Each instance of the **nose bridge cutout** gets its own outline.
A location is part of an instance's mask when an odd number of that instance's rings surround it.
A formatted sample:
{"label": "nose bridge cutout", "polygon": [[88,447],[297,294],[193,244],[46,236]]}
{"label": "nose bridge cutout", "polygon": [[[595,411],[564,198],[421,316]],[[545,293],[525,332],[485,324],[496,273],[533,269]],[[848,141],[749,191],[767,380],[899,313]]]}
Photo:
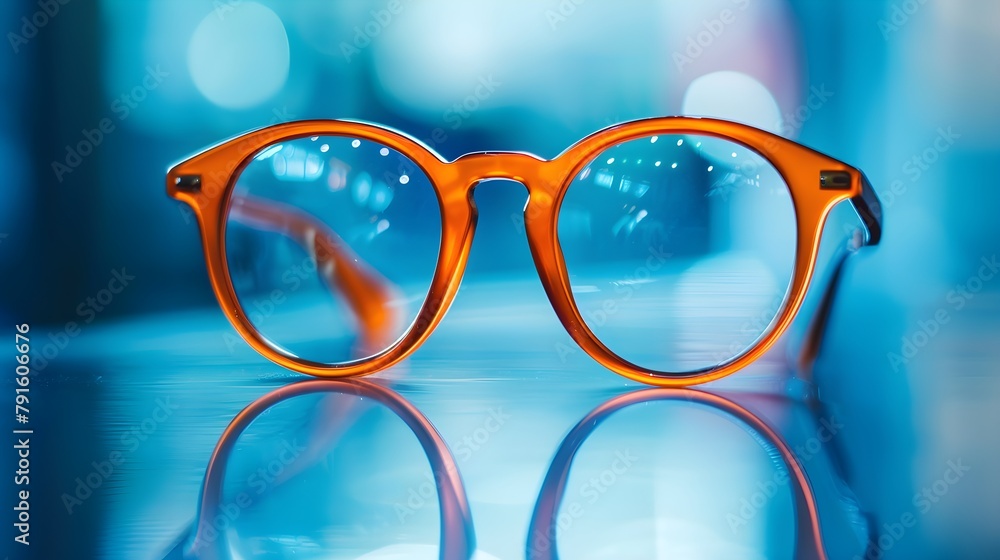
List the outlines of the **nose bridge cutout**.
{"label": "nose bridge cutout", "polygon": [[500,229],[487,235],[509,233],[511,226],[516,234],[524,235],[524,210],[528,203],[529,192],[527,184],[513,179],[490,178],[477,180],[472,186],[472,196],[479,213],[479,224],[477,228],[477,239],[483,232],[484,224],[487,229],[494,228],[494,224],[499,224]]}
{"label": "nose bridge cutout", "polygon": [[503,177],[489,177],[487,178],[479,179],[475,181],[472,188],[475,194],[481,185],[488,184],[487,190],[491,190],[497,188],[503,188],[507,190],[517,190],[518,185],[519,186],[524,189],[525,199],[525,203],[526,203],[529,190],[526,182],[520,180]]}
{"label": "nose bridge cutout", "polygon": [[528,197],[528,189],[523,183],[508,179],[490,178],[477,181],[473,186],[473,199],[478,210],[478,220],[475,239],[470,256],[469,268],[474,272],[502,273],[521,272],[530,274],[533,266],[524,226],[524,210]]}

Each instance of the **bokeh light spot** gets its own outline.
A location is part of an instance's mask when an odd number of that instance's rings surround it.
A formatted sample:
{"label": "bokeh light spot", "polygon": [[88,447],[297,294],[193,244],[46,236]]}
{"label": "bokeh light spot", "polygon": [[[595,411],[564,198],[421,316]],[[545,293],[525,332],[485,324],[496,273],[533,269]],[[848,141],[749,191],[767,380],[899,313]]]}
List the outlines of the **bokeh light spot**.
{"label": "bokeh light spot", "polygon": [[731,120],[751,125],[777,134],[782,129],[782,120],[779,106],[773,94],[758,80],[744,73],[731,71],[721,71],[704,75],[691,82],[686,91],[683,101],[682,110],[685,115],[705,116]]}
{"label": "bokeh light spot", "polygon": [[195,30],[188,47],[188,65],[193,82],[200,93],[207,99],[218,106],[231,109],[242,109],[255,106],[265,101],[282,89],[288,77],[290,58],[288,37],[282,21],[272,10],[256,2],[245,2],[221,17],[214,11],[209,12]]}

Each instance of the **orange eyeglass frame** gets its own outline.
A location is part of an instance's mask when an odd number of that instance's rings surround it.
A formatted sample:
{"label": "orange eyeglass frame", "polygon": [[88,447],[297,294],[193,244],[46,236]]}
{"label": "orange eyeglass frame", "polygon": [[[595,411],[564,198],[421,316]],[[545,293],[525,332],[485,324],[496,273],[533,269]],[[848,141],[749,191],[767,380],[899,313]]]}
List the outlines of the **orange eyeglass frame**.
{"label": "orange eyeglass frame", "polygon": [[[520,152],[481,152],[467,154],[449,162],[415,139],[393,130],[367,123],[337,120],[315,120],[283,123],[253,131],[210,148],[172,167],[167,174],[168,195],[191,206],[199,223],[210,281],[224,313],[243,338],[257,351],[275,363],[301,373],[327,378],[369,375],[399,363],[420,346],[443,317],[457,293],[470,250],[477,219],[472,193],[480,180],[507,179],[523,183],[530,194],[524,212],[524,224],[531,253],[548,298],[564,327],[579,346],[605,367],[629,379],[660,387],[683,387],[716,380],[736,372],[764,354],[788,328],[802,304],[815,268],[823,227],[834,205],[849,200],[866,226],[866,245],[876,245],[881,237],[882,210],[876,194],[864,174],[856,168],[787,139],[747,125],[716,119],[688,117],[659,117],[615,125],[586,137],[550,161]],[[635,139],[668,134],[704,135],[734,142],[758,153],[773,165],[788,186],[797,218],[797,243],[794,269],[786,301],[767,333],[742,354],[718,366],[689,373],[660,372],[634,365],[612,352],[590,331],[573,299],[567,269],[559,245],[557,231],[559,207],[570,183],[598,154],[615,145]],[[230,194],[241,172],[261,150],[277,142],[320,135],[345,136],[379,143],[408,157],[429,177],[439,201],[442,220],[441,247],[431,286],[416,319],[400,338],[372,357],[343,364],[331,365],[304,360],[285,352],[259,334],[241,309],[227,270],[224,229],[230,208]],[[379,285],[378,275],[361,264],[358,270],[336,265],[327,280],[342,289],[370,339],[380,335],[372,330],[390,320],[379,315],[391,290]],[[355,261],[342,255],[350,249],[327,230],[324,257],[342,264]]]}

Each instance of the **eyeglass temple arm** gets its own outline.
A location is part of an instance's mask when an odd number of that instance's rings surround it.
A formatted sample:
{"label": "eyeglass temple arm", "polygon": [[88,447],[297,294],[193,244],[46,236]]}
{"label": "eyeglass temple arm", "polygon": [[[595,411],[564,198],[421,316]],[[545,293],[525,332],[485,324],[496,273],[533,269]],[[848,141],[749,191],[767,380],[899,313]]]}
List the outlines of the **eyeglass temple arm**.
{"label": "eyeglass temple arm", "polygon": [[[844,277],[844,272],[850,259],[861,247],[877,245],[881,239],[883,217],[881,203],[866,176],[860,172],[861,193],[850,200],[863,223],[864,231],[856,228],[839,250],[824,285],[822,296],[799,351],[796,366],[798,375],[811,384],[814,382],[813,371],[825,338],[835,300]],[[846,460],[847,456],[841,438],[834,438],[829,442],[832,467],[836,475],[844,484],[844,489],[853,487],[854,480]],[[825,400],[813,398],[806,402],[817,418],[832,418],[834,414]],[[876,513],[859,509],[859,522],[864,524],[869,534],[877,536],[879,524]],[[869,538],[863,558],[872,558],[878,556],[875,540]],[[859,503],[857,498],[851,494],[844,498]]]}
{"label": "eyeglass temple arm", "polygon": [[835,257],[833,266],[822,286],[822,296],[804,338],[796,360],[796,371],[810,379],[811,374],[824,340],[835,300],[842,282],[844,271],[849,260],[861,247],[877,245],[881,241],[882,227],[882,209],[881,204],[873,188],[865,175],[860,172],[861,193],[850,200],[864,225],[864,231],[856,228],[848,240],[840,249]]}
{"label": "eyeglass temple arm", "polygon": [[332,291],[341,291],[362,329],[365,342],[381,348],[396,335],[396,325],[400,318],[389,304],[398,294],[398,289],[376,270],[367,264],[333,231],[315,217],[299,209],[271,201],[267,201],[254,197],[242,197],[234,200],[230,212],[231,217],[248,226],[285,235],[297,243],[315,260],[318,273]]}

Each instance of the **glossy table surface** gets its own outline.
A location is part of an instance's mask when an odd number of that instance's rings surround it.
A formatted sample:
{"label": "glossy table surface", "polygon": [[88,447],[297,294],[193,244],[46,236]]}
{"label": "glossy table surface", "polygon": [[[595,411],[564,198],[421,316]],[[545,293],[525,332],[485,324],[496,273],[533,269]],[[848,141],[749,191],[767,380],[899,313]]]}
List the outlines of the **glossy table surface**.
{"label": "glossy table surface", "polygon": [[[882,356],[895,342],[871,333],[863,349],[845,353],[870,326],[836,324],[817,370],[820,400],[804,399],[806,385],[791,379],[780,347],[762,362],[721,382],[689,391],[648,390],[606,371],[573,346],[536,285],[522,282],[468,285],[429,342],[401,366],[357,382],[314,382],[268,363],[239,341],[216,309],[132,319],[90,329],[33,380],[40,394],[38,450],[44,478],[37,534],[46,558],[431,558],[444,557],[509,558],[578,558],[816,558],[815,522],[828,558],[851,558],[880,549],[886,558],[990,558],[981,551],[996,551],[998,439],[990,433],[997,417],[996,338],[985,329],[998,301],[985,293],[905,371],[895,373]],[[238,427],[226,428],[246,408]],[[843,316],[857,303],[846,298]]]}

